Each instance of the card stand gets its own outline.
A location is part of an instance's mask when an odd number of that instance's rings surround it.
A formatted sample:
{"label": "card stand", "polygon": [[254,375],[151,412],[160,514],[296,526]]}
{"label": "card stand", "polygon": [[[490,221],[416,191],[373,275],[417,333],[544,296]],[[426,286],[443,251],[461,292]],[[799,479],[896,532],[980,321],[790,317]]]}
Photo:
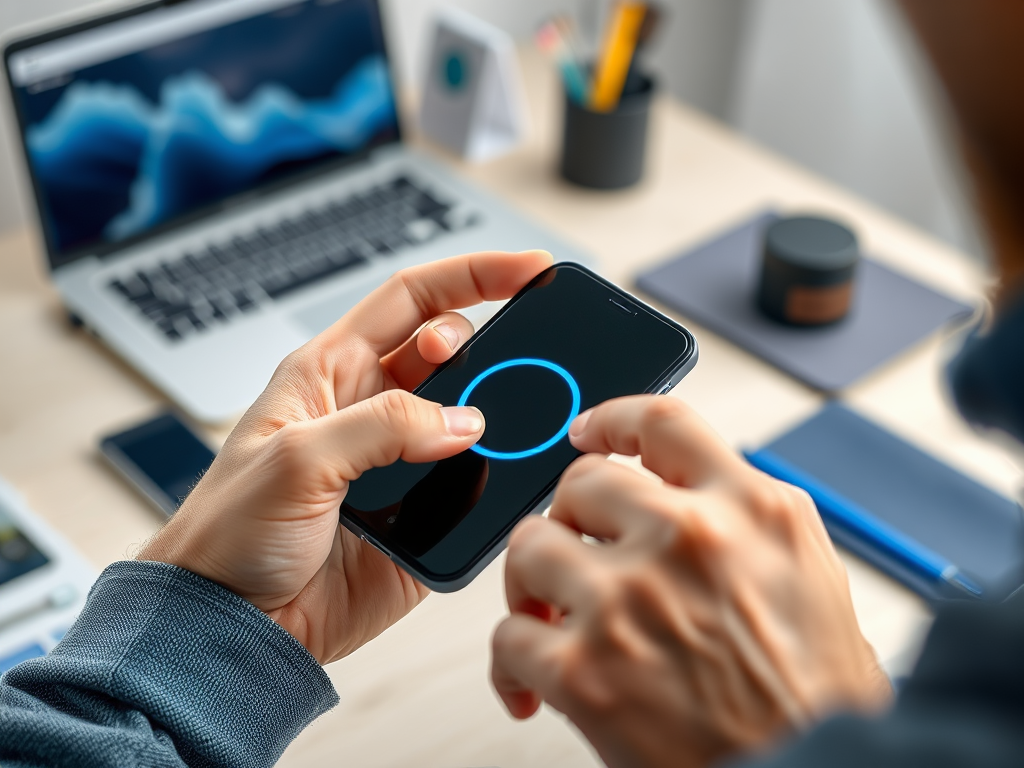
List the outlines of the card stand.
{"label": "card stand", "polygon": [[526,108],[513,40],[507,34],[467,13],[450,8],[439,11],[429,55],[420,114],[420,127],[428,138],[472,162],[481,162],[495,158],[509,151],[522,140],[526,129]]}

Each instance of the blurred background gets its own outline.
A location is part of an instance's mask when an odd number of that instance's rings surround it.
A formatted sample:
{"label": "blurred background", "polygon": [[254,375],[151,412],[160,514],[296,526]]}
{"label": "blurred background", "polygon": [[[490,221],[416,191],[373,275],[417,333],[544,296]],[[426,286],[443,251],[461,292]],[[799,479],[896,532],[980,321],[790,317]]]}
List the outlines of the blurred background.
{"label": "blurred background", "polygon": [[[851,190],[968,253],[980,257],[982,249],[958,180],[961,171],[950,164],[949,137],[942,135],[933,88],[896,10],[885,0],[662,0],[668,16],[653,50],[652,63],[665,88],[680,99],[739,130],[743,134]],[[606,2],[593,0],[385,0],[393,46],[404,83],[418,83],[417,66],[424,56],[428,25],[437,6],[455,5],[503,28],[518,39],[527,40],[542,20],[558,10],[574,14],[584,29],[599,30]],[[26,214],[13,170],[7,115],[3,115],[0,137],[0,233],[23,224]],[[0,31],[7,31],[82,7],[80,0],[1,0]],[[110,0],[96,7],[111,7],[128,2]]]}

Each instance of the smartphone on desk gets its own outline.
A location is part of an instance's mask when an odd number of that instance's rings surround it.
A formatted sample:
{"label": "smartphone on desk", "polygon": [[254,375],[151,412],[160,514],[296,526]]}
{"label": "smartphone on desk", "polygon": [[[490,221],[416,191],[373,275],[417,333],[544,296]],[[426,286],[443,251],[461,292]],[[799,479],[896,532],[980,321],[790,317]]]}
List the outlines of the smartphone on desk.
{"label": "smartphone on desk", "polygon": [[102,438],[100,444],[100,452],[114,469],[132,486],[166,516],[172,516],[192,488],[211,465],[215,454],[177,414],[169,412],[127,430]]}
{"label": "smartphone on desk", "polygon": [[446,363],[440,366],[413,393],[443,405],[473,405],[483,412],[487,424],[481,440],[469,450],[438,462],[415,464],[402,461],[368,471],[351,484],[341,508],[341,523],[384,553],[420,581],[436,591],[451,592],[466,586],[503,548],[515,524],[531,512],[543,510],[563,471],[580,454],[568,441],[569,426],[579,413],[615,397],[645,393],[665,394],[691,370],[697,359],[697,343],[686,329],[585,268],[571,263],[560,263],[543,272],[513,298]]}

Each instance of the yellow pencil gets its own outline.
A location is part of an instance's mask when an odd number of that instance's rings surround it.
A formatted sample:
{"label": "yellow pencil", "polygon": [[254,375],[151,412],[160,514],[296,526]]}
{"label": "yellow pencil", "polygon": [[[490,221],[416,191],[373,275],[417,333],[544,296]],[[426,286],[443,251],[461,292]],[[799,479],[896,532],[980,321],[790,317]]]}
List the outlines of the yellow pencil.
{"label": "yellow pencil", "polygon": [[604,43],[602,56],[599,63],[591,93],[589,105],[594,111],[607,112],[614,110],[620,100],[637,43],[639,32],[647,11],[647,4],[627,1],[616,4]]}

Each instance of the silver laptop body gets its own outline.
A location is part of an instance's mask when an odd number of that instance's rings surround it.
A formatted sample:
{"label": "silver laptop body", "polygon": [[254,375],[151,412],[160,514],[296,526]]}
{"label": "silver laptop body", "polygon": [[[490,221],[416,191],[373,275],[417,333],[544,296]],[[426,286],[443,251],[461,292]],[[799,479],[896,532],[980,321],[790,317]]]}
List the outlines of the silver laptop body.
{"label": "silver laptop body", "polygon": [[467,251],[545,248],[561,259],[580,259],[580,255],[507,207],[402,144],[377,0],[187,0],[145,5],[7,44],[4,58],[21,141],[54,283],[71,313],[195,418],[216,423],[237,415],[256,398],[283,357],[329,325],[398,269]]}

